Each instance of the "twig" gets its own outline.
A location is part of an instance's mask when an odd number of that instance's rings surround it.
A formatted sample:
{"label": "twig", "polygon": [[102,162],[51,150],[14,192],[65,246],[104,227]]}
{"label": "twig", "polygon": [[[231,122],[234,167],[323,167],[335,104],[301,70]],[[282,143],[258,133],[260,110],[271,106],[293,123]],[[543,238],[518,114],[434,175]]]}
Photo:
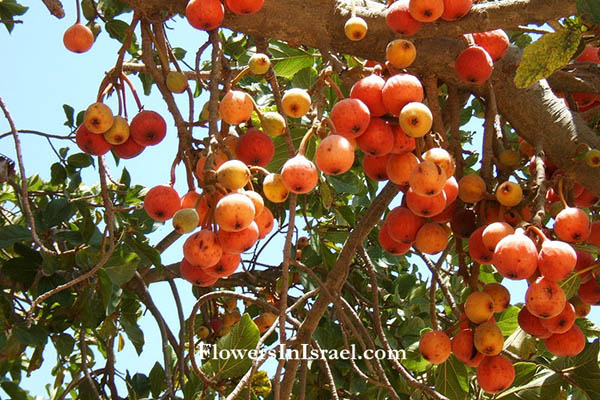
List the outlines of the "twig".
{"label": "twig", "polygon": [[436,133],[438,133],[441,140],[441,146],[445,148],[448,144],[447,133],[443,120],[442,113],[439,105],[438,86],[438,81],[436,75],[427,75],[424,79],[424,86],[428,102],[428,106],[432,113],[433,119],[433,128]]}
{"label": "twig", "polygon": [[0,98],[0,106],[9,124],[15,143],[15,148],[21,177],[20,194],[22,199],[23,211],[26,217],[31,230],[32,239],[44,254],[57,254],[43,245],[37,234],[35,222],[29,201],[28,191],[28,187],[23,158],[21,144],[17,130],[13,120],[6,106],[1,97]]}
{"label": "twig", "polygon": [[84,375],[90,386],[90,388],[94,395],[97,399],[101,399],[100,393],[97,390],[95,381],[92,378],[88,370],[87,363],[87,346],[85,342],[85,332],[86,328],[82,325],[80,332],[80,338],[79,338],[81,350],[81,367],[84,373]]}
{"label": "twig", "polygon": [[64,17],[65,15],[64,9],[62,3],[58,0],[42,0],[42,1],[45,5],[50,13],[52,15],[60,19]]}
{"label": "twig", "polygon": [[464,169],[464,162],[463,158],[460,134],[460,112],[461,110],[459,102],[459,96],[457,88],[452,85],[448,85],[448,99],[447,101],[450,113],[450,128],[451,132],[450,137],[450,147],[456,163],[455,174],[458,182],[463,177]]}
{"label": "twig", "polygon": [[531,222],[536,226],[541,227],[545,214],[545,209],[546,193],[548,188],[548,184],[546,180],[546,175],[544,161],[545,157],[541,138],[537,138],[535,145],[535,176],[534,187],[537,188],[535,197],[533,201],[532,220]]}
{"label": "twig", "polygon": [[185,375],[186,370],[184,349],[185,345],[185,319],[182,305],[180,296],[172,277],[168,281],[175,301],[180,325],[179,336],[179,346],[176,350],[177,352],[179,372],[179,383],[182,390],[185,386]]}
{"label": "twig", "polygon": [[482,159],[481,176],[488,186],[488,190],[493,189],[493,167],[492,163],[493,159],[493,147],[494,139],[496,134],[495,130],[495,126],[497,115],[497,109],[493,85],[489,79],[487,83],[488,94],[486,103],[485,122],[484,136],[482,154]]}
{"label": "twig", "polygon": [[[17,132],[18,133],[32,134],[42,136],[48,138],[67,140],[69,140],[73,141],[75,138],[75,136],[71,134],[67,136],[51,134],[35,130],[32,130],[18,129]],[[13,131],[9,131],[2,134],[0,134],[0,139],[4,138],[5,137],[13,135]]]}
{"label": "twig", "polygon": [[439,275],[438,271],[445,259],[450,247],[450,242],[435,265],[424,253],[419,250],[415,250],[415,253],[419,255],[423,260],[432,274],[432,279],[435,279],[437,282],[453,312],[457,318],[461,315],[461,313],[447,285],[442,280]]}

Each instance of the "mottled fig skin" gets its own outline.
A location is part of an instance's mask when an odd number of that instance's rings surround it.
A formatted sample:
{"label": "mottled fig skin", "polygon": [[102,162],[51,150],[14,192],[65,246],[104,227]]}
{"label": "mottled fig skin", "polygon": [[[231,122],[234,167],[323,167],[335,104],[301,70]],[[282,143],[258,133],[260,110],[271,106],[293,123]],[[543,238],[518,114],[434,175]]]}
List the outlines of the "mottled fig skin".
{"label": "mottled fig skin", "polygon": [[433,364],[440,364],[447,360],[451,352],[451,341],[445,332],[441,331],[429,331],[423,335],[419,343],[419,351],[425,359]]}
{"label": "mottled fig skin", "polygon": [[553,334],[559,334],[567,332],[573,325],[575,321],[576,317],[575,310],[574,306],[569,302],[567,302],[563,310],[560,314],[555,317],[547,319],[540,319],[541,324]]}
{"label": "mottled fig skin", "polygon": [[530,313],[540,318],[551,318],[559,315],[565,306],[566,302],[566,297],[564,292],[559,285],[545,278],[541,277],[529,286],[525,298],[526,306]]}
{"label": "mottled fig skin", "polygon": [[371,179],[375,181],[383,181],[388,180],[387,169],[387,165],[389,158],[389,154],[385,154],[387,155],[377,157],[375,156],[365,155],[363,159],[362,166],[364,173]]}
{"label": "mottled fig skin", "polygon": [[527,333],[533,336],[543,339],[550,337],[553,334],[545,328],[541,323],[541,319],[537,317],[530,313],[527,307],[523,307],[518,315],[518,323],[521,328]]}
{"label": "mottled fig skin", "polygon": [[230,90],[225,95],[219,104],[219,113],[224,121],[231,125],[237,125],[250,119],[253,109],[253,105],[252,100],[248,94],[242,91],[236,90]]}
{"label": "mottled fig skin", "polygon": [[222,255],[223,251],[214,232],[209,229],[202,229],[202,230],[188,237],[188,238],[184,243],[183,250],[185,259],[193,265],[203,268],[210,267],[218,263]]}
{"label": "mottled fig skin", "polygon": [[504,339],[500,329],[495,322],[484,322],[475,328],[474,339],[474,344],[478,351],[487,356],[494,356],[500,353],[504,344]]}
{"label": "mottled fig skin", "polygon": [[371,116],[376,117],[382,116],[387,112],[384,103],[383,104],[382,90],[385,83],[385,80],[378,75],[372,74],[356,82],[352,87],[350,93],[350,97],[362,101],[368,108]]}
{"label": "mottled fig skin", "polygon": [[238,232],[230,232],[223,230],[219,230],[217,233],[218,240],[225,252],[236,254],[242,253],[250,249],[257,241],[259,237],[259,228],[255,221],[252,221],[248,227]]}
{"label": "mottled fig skin", "polygon": [[432,196],[441,192],[446,184],[447,177],[443,169],[436,164],[425,160],[414,167],[409,178],[409,184],[416,194],[423,196]]}
{"label": "mottled fig skin", "polygon": [[372,156],[382,156],[390,153],[394,145],[394,136],[388,123],[384,120],[380,118],[372,118],[364,132],[355,139],[358,146],[363,152]]}
{"label": "mottled fig skin", "polygon": [[509,307],[510,303],[510,293],[506,287],[498,283],[490,283],[483,286],[483,291],[491,296],[493,300],[494,304],[494,313],[499,313],[505,311]]}
{"label": "mottled fig skin", "polygon": [[231,253],[223,252],[223,253],[218,263],[211,267],[205,268],[205,273],[217,279],[227,277],[233,274],[237,268],[241,260],[240,255]]}
{"label": "mottled fig skin", "polygon": [[515,377],[515,369],[511,362],[502,355],[496,355],[498,356],[484,358],[479,365],[477,371],[477,380],[482,390],[488,393],[499,393],[510,387],[514,381]]}
{"label": "mottled fig skin", "polygon": [[424,224],[426,220],[422,217],[417,216],[411,211],[407,207],[399,206],[390,211],[386,218],[386,221],[388,232],[393,239],[400,242],[411,243],[415,241],[417,233]]}
{"label": "mottled fig skin", "polygon": [[488,265],[491,264],[494,255],[483,242],[482,238],[482,234],[485,228],[486,227],[482,226],[474,230],[469,237],[468,245],[470,257],[477,262],[484,265]]}
{"label": "mottled fig skin", "polygon": [[181,277],[185,279],[191,283],[197,286],[203,287],[207,287],[213,285],[218,279],[218,278],[208,274],[205,268],[193,265],[186,259],[184,257],[180,263],[180,273]]}
{"label": "mottled fig skin", "polygon": [[389,234],[385,223],[381,228],[378,234],[378,240],[381,247],[389,253],[397,256],[405,254],[409,251],[411,247],[411,243],[405,243],[394,240]]}
{"label": "mottled fig skin", "polygon": [[273,158],[275,151],[275,146],[273,141],[270,136],[259,130],[250,127],[243,135],[241,135],[236,145],[236,157],[247,165],[251,165],[265,167],[270,163]]}
{"label": "mottled fig skin", "polygon": [[545,340],[545,344],[547,349],[556,356],[569,357],[573,357],[579,354],[585,348],[586,340],[584,335],[581,330],[577,325],[573,325],[567,332],[560,334],[554,334]]}
{"label": "mottled fig skin", "polygon": [[281,175],[285,186],[293,193],[302,194],[312,191],[316,186],[318,182],[318,172],[316,166],[312,162],[302,155],[299,154],[285,162],[282,168]]}
{"label": "mottled fig skin", "polygon": [[343,136],[339,135],[330,135],[322,140],[317,149],[315,155],[315,165],[324,173],[330,175],[339,175],[348,171],[352,166],[354,162],[355,156],[354,148],[350,142]]}
{"label": "mottled fig skin", "polygon": [[451,346],[452,352],[459,361],[470,367],[477,367],[485,356],[482,353],[478,352],[474,344],[474,334],[471,328],[467,329],[462,329],[451,339]]}
{"label": "mottled fig skin", "polygon": [[432,196],[418,196],[410,187],[406,194],[406,203],[409,209],[417,215],[424,217],[432,217],[438,215],[445,209],[446,203],[446,196],[444,191],[442,191],[436,195]]}
{"label": "mottled fig skin", "polygon": [[500,274],[507,278],[515,280],[527,279],[536,271],[538,256],[536,247],[532,240],[523,234],[523,231],[518,229],[514,234],[506,236],[497,243],[492,262]]}
{"label": "mottled fig skin", "polygon": [[165,185],[157,185],[148,191],[144,200],[144,209],[149,216],[156,221],[165,221],[173,217],[173,215],[181,208],[181,200],[178,194],[171,186]]}
{"label": "mottled fig skin", "polygon": [[486,191],[486,186],[485,182],[479,175],[473,174],[463,176],[458,183],[459,191],[458,196],[463,202],[468,203],[476,203],[482,199]]}
{"label": "mottled fig skin", "polygon": [[239,193],[232,193],[225,196],[216,204],[214,217],[216,222],[222,230],[233,232],[237,232],[246,229],[252,222],[254,220],[256,211],[253,203],[251,199],[243,194]]}
{"label": "mottled fig skin", "polygon": [[347,138],[356,138],[363,134],[367,128],[370,122],[371,116],[369,109],[360,99],[352,98],[347,98],[339,101],[334,105],[330,113],[330,117],[336,129],[336,133]]}
{"label": "mottled fig skin", "polygon": [[568,242],[575,242],[584,241],[590,236],[590,223],[588,215],[582,210],[576,207],[568,207],[557,213],[559,214],[555,217],[554,230],[559,239]]}
{"label": "mottled fig skin", "polygon": [[577,262],[577,255],[574,249],[567,243],[560,241],[547,240],[543,242],[538,258],[538,267],[541,274],[546,278],[552,281],[557,282],[563,280],[573,271]]}
{"label": "mottled fig skin", "polygon": [[467,298],[464,305],[465,313],[468,319],[474,323],[479,324],[489,320],[493,316],[494,310],[494,304],[493,299],[488,293],[477,291],[470,294]]}

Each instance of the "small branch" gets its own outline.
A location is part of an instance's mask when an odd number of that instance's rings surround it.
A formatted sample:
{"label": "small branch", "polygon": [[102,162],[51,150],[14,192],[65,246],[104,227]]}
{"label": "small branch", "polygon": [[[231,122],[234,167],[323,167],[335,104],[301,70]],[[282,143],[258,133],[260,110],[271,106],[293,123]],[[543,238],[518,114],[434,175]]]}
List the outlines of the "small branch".
{"label": "small branch", "polygon": [[42,1],[45,5],[50,13],[52,15],[58,18],[59,19],[63,18],[65,16],[65,12],[62,3],[58,0],[42,0]]}
{"label": "small branch", "polygon": [[481,176],[487,184],[489,190],[493,189],[493,147],[494,139],[496,134],[495,127],[496,120],[498,115],[497,110],[495,96],[493,86],[490,80],[488,80],[487,85],[488,93],[486,105],[485,120],[484,138],[483,142]]}
{"label": "small branch", "polygon": [[546,175],[544,161],[545,156],[541,139],[538,138],[535,145],[535,175],[534,188],[536,188],[536,194],[533,200],[532,219],[532,223],[536,226],[541,227],[545,214],[546,193],[548,189],[548,184],[546,180]]}
{"label": "small branch", "polygon": [[79,342],[81,349],[81,356],[82,358],[81,363],[81,367],[84,373],[85,379],[87,380],[91,390],[97,399],[101,399],[100,393],[98,392],[95,381],[92,378],[88,370],[87,363],[87,345],[85,341],[85,331],[86,329],[83,325],[80,330],[80,335]]}
{"label": "small branch", "polygon": [[425,254],[418,250],[415,250],[415,253],[419,255],[423,260],[432,274],[432,279],[435,279],[437,282],[453,312],[457,318],[462,314],[459,309],[447,285],[442,280],[438,272],[448,253],[450,246],[450,242],[435,265]]}
{"label": "small branch", "polygon": [[428,106],[432,113],[433,119],[433,128],[436,133],[439,134],[441,141],[440,145],[446,149],[448,141],[447,138],[447,132],[444,124],[441,110],[439,105],[438,86],[438,78],[434,75],[427,75],[424,79],[424,88],[425,88]]}

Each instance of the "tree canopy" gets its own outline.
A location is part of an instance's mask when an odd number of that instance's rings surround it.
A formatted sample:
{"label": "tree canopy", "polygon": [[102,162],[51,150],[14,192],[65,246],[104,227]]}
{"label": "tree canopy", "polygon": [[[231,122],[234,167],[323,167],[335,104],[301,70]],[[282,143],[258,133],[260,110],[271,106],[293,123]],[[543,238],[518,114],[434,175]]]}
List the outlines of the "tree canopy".
{"label": "tree canopy", "polygon": [[[12,93],[0,93],[0,107],[10,129],[0,139],[14,142],[15,159],[0,155],[0,388],[13,399],[34,398],[20,383],[38,368],[51,368],[55,380],[47,384],[48,398],[292,399],[600,399],[599,328],[585,316],[600,303],[600,55],[600,2],[596,0],[408,1],[334,0],[77,0],[77,21],[71,26],[60,0],[42,0],[53,18],[65,18],[65,48],[84,53],[99,40],[118,40],[120,49],[98,88],[97,101],[84,111],[64,103],[65,131],[58,135],[16,127],[7,102]],[[159,146],[165,135],[177,136],[178,148],[164,174],[171,180],[150,189],[135,183],[144,170],[127,170],[127,158],[143,157],[146,146]],[[20,137],[31,134],[49,142],[56,156],[47,181],[25,167],[23,154],[36,151],[21,145]],[[0,0],[0,21],[8,31],[29,29],[26,7],[13,0]],[[155,364],[124,372],[114,367],[126,343],[156,355]],[[157,282],[168,282],[179,324],[168,324],[149,288]],[[169,31],[187,23],[207,33],[196,48],[184,48],[169,39]],[[149,349],[139,322],[144,313],[150,314],[160,330],[162,348]],[[169,115],[144,108],[144,98],[153,91],[161,94]],[[527,280],[525,298],[510,298],[510,280]],[[181,262],[166,263],[163,251],[181,247]],[[309,350],[327,355],[310,359],[290,356]],[[148,236],[166,226],[169,231],[155,244]],[[176,176],[184,176],[186,192],[173,190]],[[283,244],[276,254],[264,248],[278,237]],[[434,11],[443,17],[433,22],[415,22]],[[49,345],[57,351],[56,361],[41,356]],[[182,297],[194,297],[191,310],[182,305]],[[447,11],[462,4],[467,7],[455,16]],[[192,283],[181,290],[181,279]]]}

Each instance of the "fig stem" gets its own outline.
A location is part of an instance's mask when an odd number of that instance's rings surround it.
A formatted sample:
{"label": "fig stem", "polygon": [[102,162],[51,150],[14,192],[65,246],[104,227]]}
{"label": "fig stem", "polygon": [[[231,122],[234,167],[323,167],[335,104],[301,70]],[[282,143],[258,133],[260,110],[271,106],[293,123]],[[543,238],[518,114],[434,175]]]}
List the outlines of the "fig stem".
{"label": "fig stem", "polygon": [[107,83],[105,87],[103,89],[101,86],[99,93],[98,92],[97,102],[103,102],[104,97],[113,89],[113,83]]}
{"label": "fig stem", "polygon": [[526,229],[526,232],[528,232],[532,231],[538,236],[541,241],[541,243],[543,243],[548,240],[549,240],[547,237],[537,226],[533,225],[529,225]]}
{"label": "fig stem", "polygon": [[236,87],[240,80],[250,72],[250,67],[246,66],[239,72],[231,82],[231,87],[232,89]]}
{"label": "fig stem", "polygon": [[310,138],[313,134],[315,130],[314,124],[307,132],[303,137],[298,150],[297,154],[303,156],[305,152],[306,147]]}
{"label": "fig stem", "polygon": [[264,124],[264,118],[263,114],[260,110],[257,104],[253,98],[251,97],[253,96],[248,95],[248,97],[252,102],[254,110],[257,114],[261,123],[261,128]]}
{"label": "fig stem", "polygon": [[81,19],[81,8],[79,0],[75,0],[76,4],[76,10],[77,14],[76,19],[76,24],[79,24]]}
{"label": "fig stem", "polygon": [[345,98],[339,87],[333,80],[330,75],[331,74],[327,74],[324,79],[326,84],[332,88],[335,92],[338,98],[338,101],[342,100]]}
{"label": "fig stem", "polygon": [[122,80],[126,82],[129,87],[135,100],[138,107],[138,109],[140,112],[143,108],[143,106],[138,95],[134,85],[133,84],[129,78],[123,72],[121,75]]}
{"label": "fig stem", "polygon": [[259,172],[265,175],[269,175],[271,172],[262,167],[258,166],[250,166],[249,169],[251,173],[255,172]]}
{"label": "fig stem", "polygon": [[565,199],[564,195],[563,184],[564,179],[561,175],[561,177],[559,177],[558,188],[558,192],[560,200],[563,205],[564,208],[568,208],[569,207]]}

